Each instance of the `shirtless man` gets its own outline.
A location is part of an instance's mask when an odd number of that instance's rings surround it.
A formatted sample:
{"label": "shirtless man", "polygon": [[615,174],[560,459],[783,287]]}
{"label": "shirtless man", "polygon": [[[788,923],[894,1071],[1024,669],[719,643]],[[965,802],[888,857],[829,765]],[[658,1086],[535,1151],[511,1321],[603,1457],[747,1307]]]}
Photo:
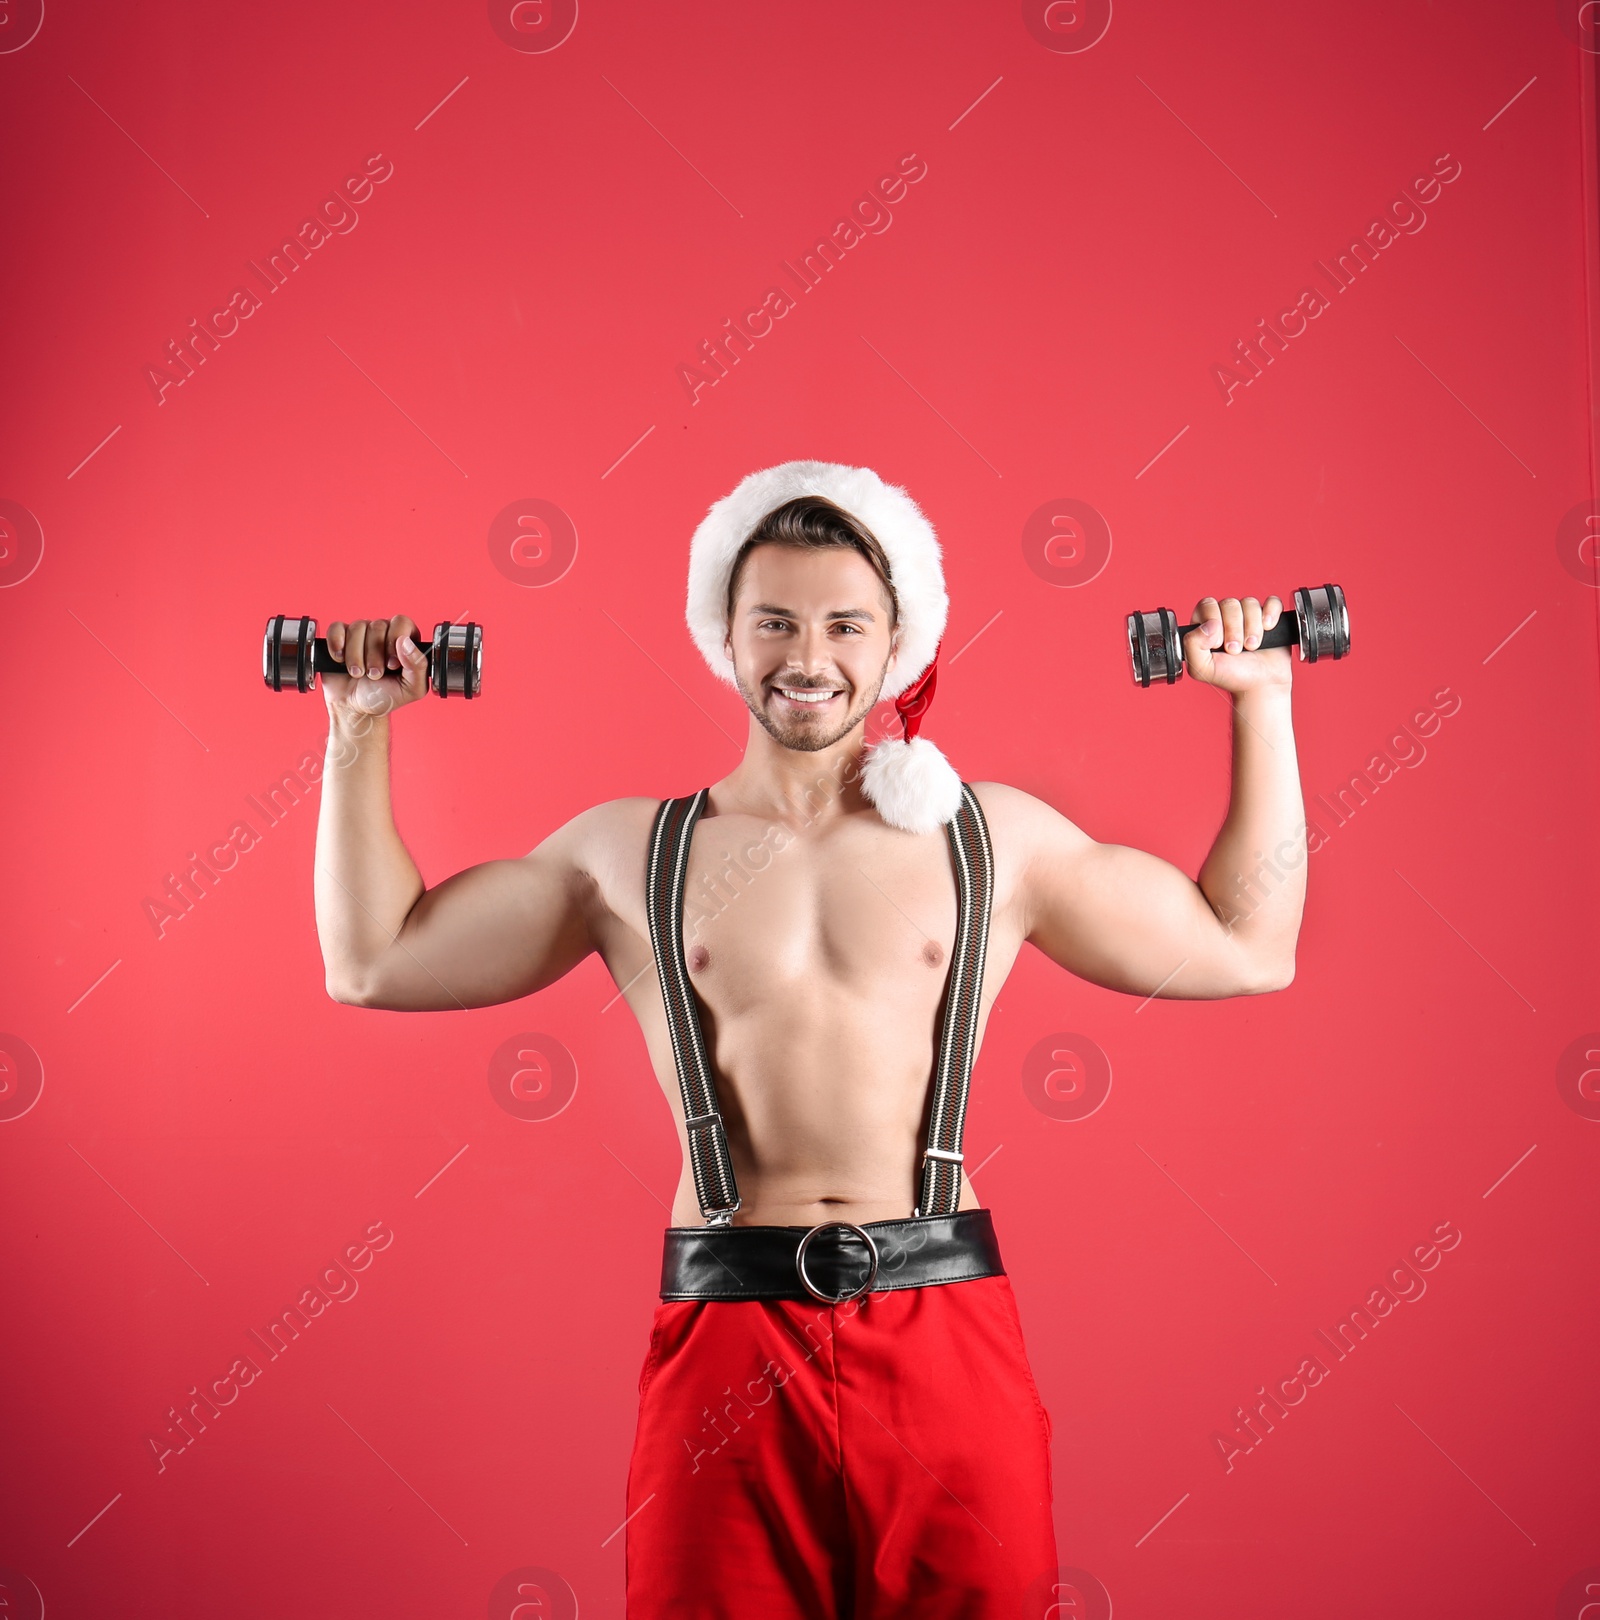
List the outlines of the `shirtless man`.
{"label": "shirtless man", "polygon": [[427,693],[415,622],[405,616],[330,624],[327,643],[352,673],[324,679],[332,730],[316,847],[316,914],[330,996],[356,1006],[429,1011],[507,1002],[541,990],[597,951],[637,1017],[683,1151],[628,1483],[627,1581],[630,1616],[1041,1615],[1049,1608],[1056,1553],[1050,1510],[1049,1419],[1037,1397],[991,1222],[960,1166],[967,1074],[989,1012],[1024,941],[1076,975],[1137,997],[1214,998],[1274,991],[1290,984],[1305,892],[1305,824],[1291,720],[1289,651],[1255,646],[1283,611],[1279,598],[1202,598],[1184,650],[1190,676],[1232,696],[1233,777],[1229,812],[1196,881],[1153,854],[1095,841],[1045,802],[997,782],[965,788],[927,739],[866,746],[866,719],[880,696],[893,696],[911,735],[925,712],[946,604],[937,540],[910,498],[866,469],[800,461],[752,475],[706,516],[691,546],[689,624],[714,670],[735,683],[750,712],[745,755],[724,778],[690,799],[624,798],[585,810],[520,859],[488,860],[427,889],[392,822],[388,767],[392,711]]}

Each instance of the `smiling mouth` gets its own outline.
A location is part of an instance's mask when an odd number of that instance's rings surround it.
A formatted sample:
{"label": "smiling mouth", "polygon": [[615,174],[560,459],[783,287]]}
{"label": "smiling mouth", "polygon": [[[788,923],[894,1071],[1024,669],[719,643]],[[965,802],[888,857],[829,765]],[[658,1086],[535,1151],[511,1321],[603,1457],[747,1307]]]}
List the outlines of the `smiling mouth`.
{"label": "smiling mouth", "polygon": [[772,691],[794,710],[818,710],[826,708],[832,701],[843,695],[842,689],[826,688],[818,689],[789,687],[774,685]]}

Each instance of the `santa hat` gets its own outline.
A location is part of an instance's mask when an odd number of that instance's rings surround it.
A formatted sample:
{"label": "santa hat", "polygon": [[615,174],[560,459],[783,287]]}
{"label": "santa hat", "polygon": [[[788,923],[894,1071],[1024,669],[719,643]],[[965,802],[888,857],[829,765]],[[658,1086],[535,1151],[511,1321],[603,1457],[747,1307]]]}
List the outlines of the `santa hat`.
{"label": "santa hat", "polygon": [[961,778],[935,745],[917,733],[934,695],[937,655],[948,612],[938,539],[930,523],[904,489],[886,483],[871,469],[799,459],[747,475],[730,494],[713,504],[691,540],[686,617],[692,636],[713,672],[733,684],[734,667],[723,646],[728,633],[726,603],[731,570],[740,548],[768,513],[799,496],[822,496],[847,512],[878,540],[889,562],[900,636],[897,662],[883,684],[882,697],[894,699],[905,736],[882,740],[868,751],[862,781],[864,794],[888,824],[912,833],[931,832],[951,820],[961,804]]}

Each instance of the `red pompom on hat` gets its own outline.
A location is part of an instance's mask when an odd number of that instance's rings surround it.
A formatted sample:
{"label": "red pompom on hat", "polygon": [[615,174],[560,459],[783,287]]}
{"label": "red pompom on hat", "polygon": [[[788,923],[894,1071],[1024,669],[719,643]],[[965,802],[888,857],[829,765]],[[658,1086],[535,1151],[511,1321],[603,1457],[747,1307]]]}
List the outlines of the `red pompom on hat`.
{"label": "red pompom on hat", "polygon": [[953,818],[961,804],[961,779],[938,748],[918,733],[935,691],[937,655],[948,613],[939,542],[930,523],[904,489],[886,483],[870,469],[816,461],[792,461],[748,475],[730,494],[712,505],[691,540],[686,618],[692,635],[714,673],[733,683],[733,666],[725,651],[727,587],[739,549],[768,512],[802,495],[819,495],[845,510],[878,540],[887,558],[898,609],[899,646],[896,668],[885,680],[881,696],[893,699],[905,735],[880,741],[866,753],[862,790],[886,823],[911,833],[933,832]]}

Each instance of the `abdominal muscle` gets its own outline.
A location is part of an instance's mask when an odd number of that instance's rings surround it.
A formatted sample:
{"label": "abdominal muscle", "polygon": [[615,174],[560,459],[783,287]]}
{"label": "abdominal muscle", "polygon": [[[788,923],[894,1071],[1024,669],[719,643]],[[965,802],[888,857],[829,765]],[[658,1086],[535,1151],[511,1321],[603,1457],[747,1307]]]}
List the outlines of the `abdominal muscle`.
{"label": "abdominal muscle", "polygon": [[[733,1225],[812,1225],[829,1220],[862,1222],[909,1217],[918,1199],[938,999],[924,982],[886,1004],[881,983],[870,1001],[831,983],[823,996],[798,995],[720,1018],[702,1017],[741,1203]],[[669,1066],[664,1085],[673,1104],[685,1158],[671,1213],[674,1226],[702,1225],[683,1126],[676,1074]],[[963,1177],[961,1208],[978,1207],[978,1199]]]}

